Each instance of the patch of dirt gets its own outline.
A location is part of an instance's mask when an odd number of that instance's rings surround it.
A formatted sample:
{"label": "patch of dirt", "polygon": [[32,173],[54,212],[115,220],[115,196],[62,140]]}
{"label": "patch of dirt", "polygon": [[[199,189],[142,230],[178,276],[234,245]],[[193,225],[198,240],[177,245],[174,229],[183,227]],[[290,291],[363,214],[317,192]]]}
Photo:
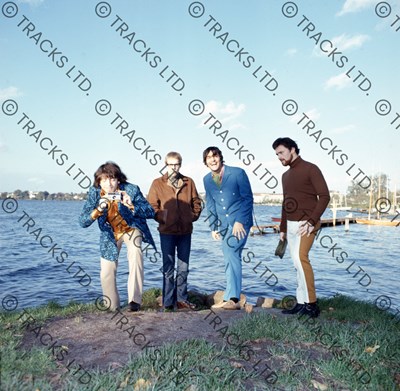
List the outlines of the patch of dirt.
{"label": "patch of dirt", "polygon": [[[84,313],[64,318],[54,318],[48,321],[40,328],[35,324],[27,325],[21,347],[26,350],[30,350],[34,346],[48,346],[50,351],[52,343],[57,342],[53,351],[53,355],[60,351],[62,346],[67,351],[65,364],[74,360],[87,370],[97,368],[102,369],[124,367],[130,355],[134,356],[151,347],[159,347],[167,343],[172,343],[197,338],[219,345],[226,343],[221,335],[216,330],[229,325],[246,315],[245,310],[229,311],[223,310],[213,311],[209,310],[182,312],[163,312],[149,311],[131,312],[124,310],[120,312],[106,312]],[[275,315],[279,310],[272,309],[267,311]],[[53,338],[49,343],[50,337],[43,334],[48,334]],[[217,314],[220,319],[216,319]]]}

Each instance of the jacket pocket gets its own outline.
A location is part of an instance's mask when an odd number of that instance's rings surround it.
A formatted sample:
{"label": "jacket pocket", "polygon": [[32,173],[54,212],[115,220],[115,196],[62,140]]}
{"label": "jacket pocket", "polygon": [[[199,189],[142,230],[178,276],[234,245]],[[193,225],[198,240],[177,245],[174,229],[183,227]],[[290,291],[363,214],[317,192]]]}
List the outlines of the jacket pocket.
{"label": "jacket pocket", "polygon": [[157,212],[156,221],[160,223],[161,224],[166,224],[167,221],[168,211],[167,209],[164,209]]}

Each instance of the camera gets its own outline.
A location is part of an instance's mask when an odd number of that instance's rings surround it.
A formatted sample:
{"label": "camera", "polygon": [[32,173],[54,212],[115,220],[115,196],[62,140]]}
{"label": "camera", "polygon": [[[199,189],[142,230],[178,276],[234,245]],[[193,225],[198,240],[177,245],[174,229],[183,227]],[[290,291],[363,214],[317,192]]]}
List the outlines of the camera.
{"label": "camera", "polygon": [[122,193],[116,192],[110,192],[112,193],[108,193],[103,197],[110,201],[114,201],[114,200],[119,202],[122,201]]}

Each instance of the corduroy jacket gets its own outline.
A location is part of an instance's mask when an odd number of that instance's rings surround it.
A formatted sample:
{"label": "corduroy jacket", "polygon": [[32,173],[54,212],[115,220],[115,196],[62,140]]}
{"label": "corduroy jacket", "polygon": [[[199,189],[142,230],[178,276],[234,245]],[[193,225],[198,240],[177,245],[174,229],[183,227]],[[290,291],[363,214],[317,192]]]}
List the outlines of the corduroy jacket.
{"label": "corduroy jacket", "polygon": [[176,180],[181,179],[184,184],[179,188],[173,185],[168,185],[168,174],[166,173],[161,177],[154,180],[150,188],[147,198],[150,204],[155,211],[156,215],[155,219],[159,224],[159,232],[165,234],[188,234],[192,233],[194,221],[198,220],[202,210],[202,201],[199,197],[193,179],[180,174]]}

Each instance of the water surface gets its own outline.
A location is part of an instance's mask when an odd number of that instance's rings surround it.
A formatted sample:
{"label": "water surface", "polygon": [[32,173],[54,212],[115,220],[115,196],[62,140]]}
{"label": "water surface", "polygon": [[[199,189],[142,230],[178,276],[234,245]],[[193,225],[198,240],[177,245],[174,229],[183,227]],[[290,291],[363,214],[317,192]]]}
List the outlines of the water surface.
{"label": "water surface", "polygon": [[[13,213],[7,213],[0,209],[2,223],[0,230],[1,266],[0,279],[2,295],[13,294],[18,298],[20,308],[41,305],[52,299],[64,304],[71,300],[89,302],[101,294],[99,275],[99,230],[96,222],[85,230],[78,225],[78,217],[84,202],[52,201],[19,201],[17,210]],[[314,270],[318,297],[330,297],[339,293],[363,300],[375,301],[377,297],[385,295],[391,298],[393,308],[399,307],[400,298],[398,277],[400,250],[400,227],[385,227],[350,224],[350,232],[345,232],[344,226],[324,228],[312,248],[310,257]],[[281,259],[273,255],[278,241],[278,234],[249,237],[243,256],[247,263],[243,262],[243,292],[253,304],[259,296],[279,298],[295,292],[296,283],[295,271],[288,253]],[[211,292],[224,287],[223,259],[220,243],[211,240],[206,213],[204,211],[194,228],[190,263],[189,288],[204,292]],[[145,258],[145,278],[144,289],[162,286],[160,256],[149,249]],[[126,301],[127,265],[126,252],[123,246],[118,267],[118,284],[121,300]],[[259,225],[271,223],[271,216],[280,217],[280,207],[255,205],[255,216]],[[149,219],[149,225],[159,249],[157,224]],[[88,286],[83,286],[77,281],[86,272],[92,280]],[[331,213],[328,209],[323,217],[332,218]],[[80,282],[84,285],[89,281],[87,277]],[[57,246],[51,250],[50,241]],[[329,249],[336,243],[334,250]],[[40,239],[45,247],[41,246]]]}

